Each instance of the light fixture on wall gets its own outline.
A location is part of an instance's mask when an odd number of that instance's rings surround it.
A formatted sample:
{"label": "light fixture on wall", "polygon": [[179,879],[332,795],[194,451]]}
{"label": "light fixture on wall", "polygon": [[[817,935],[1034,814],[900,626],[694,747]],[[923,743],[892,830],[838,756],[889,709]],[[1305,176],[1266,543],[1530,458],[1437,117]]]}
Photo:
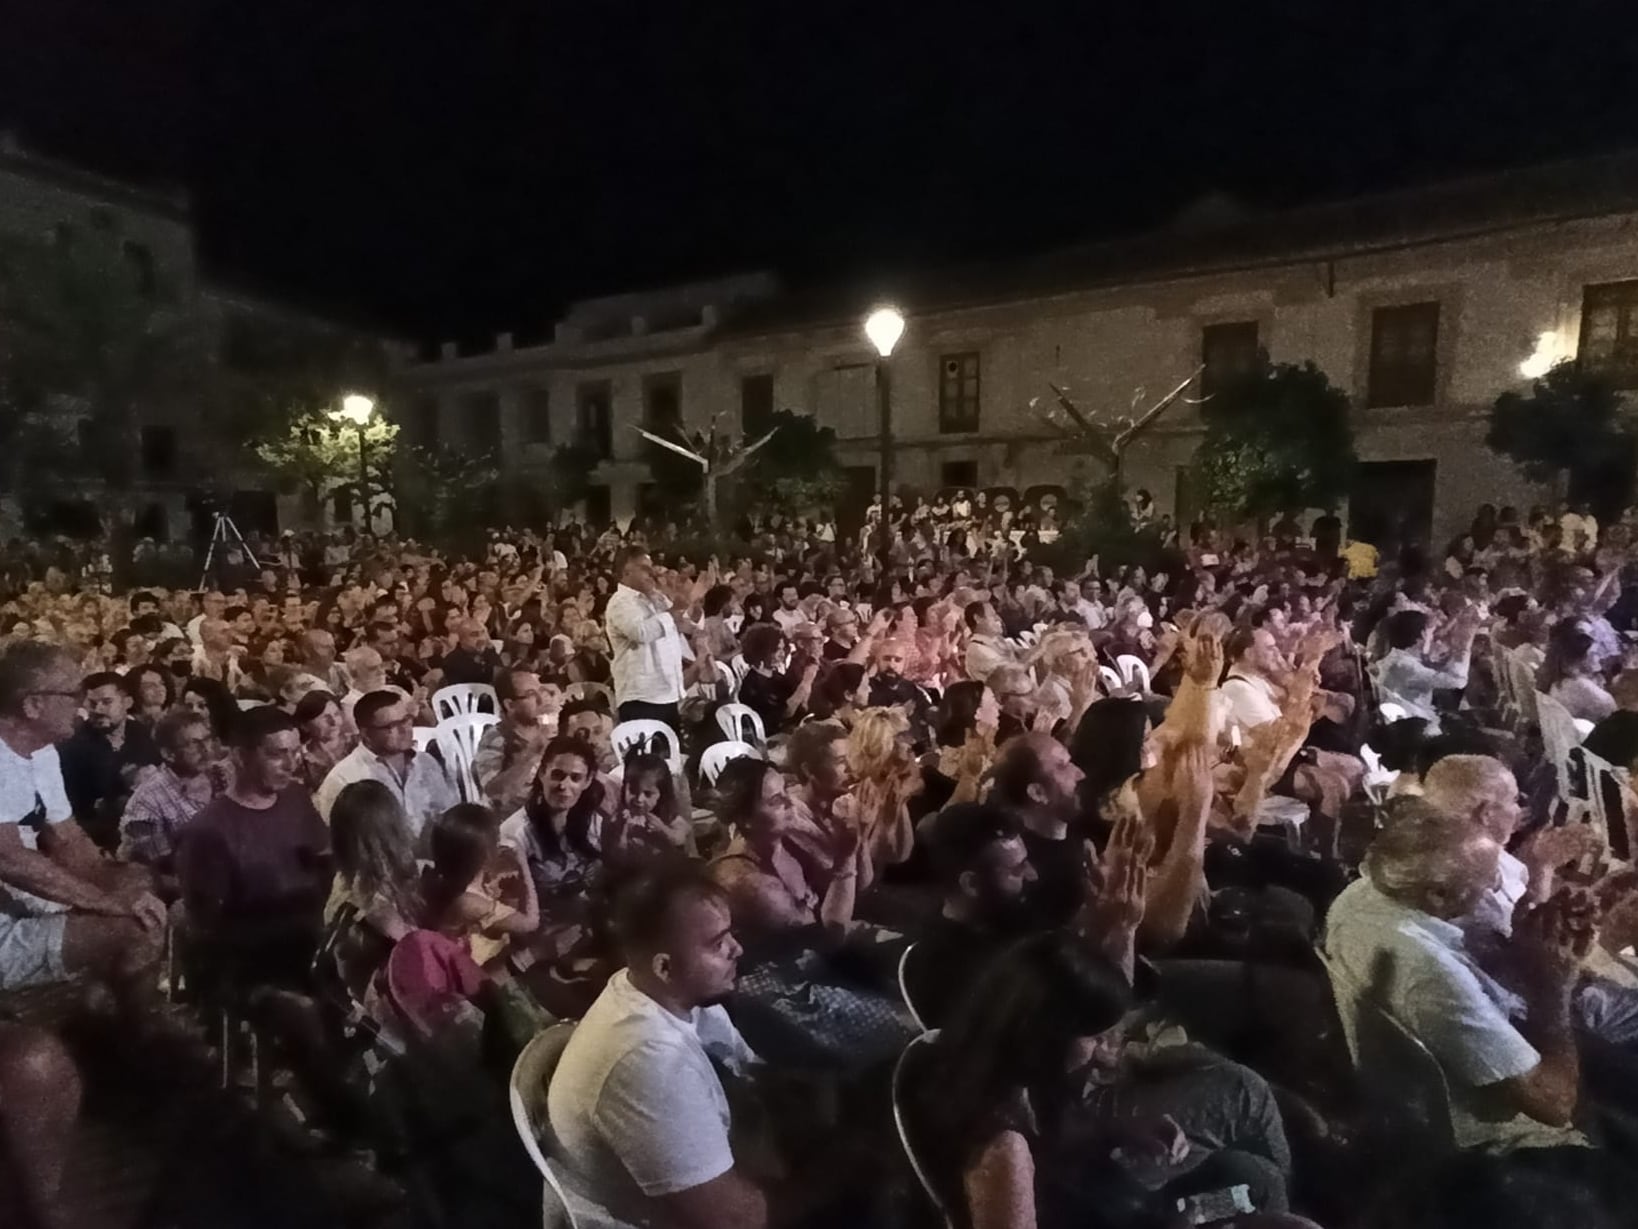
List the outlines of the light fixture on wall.
{"label": "light fixture on wall", "polygon": [[1559,362],[1568,357],[1567,349],[1563,344],[1556,329],[1538,334],[1533,353],[1518,365],[1519,375],[1532,380],[1542,377]]}

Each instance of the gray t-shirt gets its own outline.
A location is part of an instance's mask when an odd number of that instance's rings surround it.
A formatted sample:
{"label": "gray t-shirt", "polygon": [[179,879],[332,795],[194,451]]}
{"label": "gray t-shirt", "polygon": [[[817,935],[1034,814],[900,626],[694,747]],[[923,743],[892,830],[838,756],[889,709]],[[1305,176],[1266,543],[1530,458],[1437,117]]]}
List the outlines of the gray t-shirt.
{"label": "gray t-shirt", "polygon": [[553,1167],[562,1181],[572,1213],[581,1229],[659,1229],[666,1223],[654,1198],[697,1187],[727,1172],[735,1162],[729,1142],[729,1104],[711,1059],[739,1072],[757,1060],[720,1005],[696,1010],[684,1021],[632,986],[624,970],[616,973],[575,1030],[552,1079],[548,1094],[548,1118],[558,1143]]}

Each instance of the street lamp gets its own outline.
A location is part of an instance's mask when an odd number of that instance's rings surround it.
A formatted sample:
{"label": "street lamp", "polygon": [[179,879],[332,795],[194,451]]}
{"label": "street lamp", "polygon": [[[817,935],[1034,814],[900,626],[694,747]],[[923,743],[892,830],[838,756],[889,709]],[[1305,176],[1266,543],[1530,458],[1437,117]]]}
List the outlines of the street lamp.
{"label": "street lamp", "polygon": [[894,348],[905,331],[904,315],[890,305],[875,309],[866,319],[862,329],[878,354],[875,371],[879,418],[879,457],[881,560],[881,581],[885,584],[890,570],[891,550],[891,530],[889,520],[892,478],[892,414],[890,373],[888,362]]}
{"label": "street lamp", "polygon": [[371,397],[358,393],[350,393],[342,396],[340,409],[335,412],[335,417],[351,423],[357,429],[359,450],[359,498],[362,511],[364,532],[369,533],[374,528],[370,512],[368,491],[369,487],[366,431],[375,410],[375,402]]}

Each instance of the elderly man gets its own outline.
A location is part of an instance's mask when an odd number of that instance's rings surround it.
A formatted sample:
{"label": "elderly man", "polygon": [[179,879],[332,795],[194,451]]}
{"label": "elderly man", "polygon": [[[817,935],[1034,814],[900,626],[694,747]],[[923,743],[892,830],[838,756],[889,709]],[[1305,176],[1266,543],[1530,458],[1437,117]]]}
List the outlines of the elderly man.
{"label": "elderly man", "polygon": [[382,690],[367,694],[356,703],[354,713],[361,744],[329,771],[313,800],[327,823],[336,798],[343,788],[354,781],[373,779],[387,786],[403,808],[411,834],[418,838],[430,822],[461,801],[456,787],[441,761],[430,753],[418,753],[413,746],[413,704],[396,691]]}
{"label": "elderly man", "polygon": [[226,774],[209,772],[207,764],[213,741],[207,719],[188,710],[176,710],[166,714],[157,724],[153,735],[163,763],[135,788],[120,820],[120,856],[151,868],[163,883],[173,877],[176,846],[182,831],[220,791]]}
{"label": "elderly man", "polygon": [[[1425,773],[1422,798],[1442,813],[1466,821],[1500,845],[1498,879],[1462,924],[1470,946],[1480,960],[1505,948],[1519,903],[1535,904],[1551,898],[1559,871],[1596,858],[1604,849],[1603,835],[1588,825],[1577,824],[1541,829],[1521,844],[1518,857],[1506,850],[1524,814],[1515,775],[1500,761],[1489,756],[1464,754],[1443,757]],[[1613,954],[1630,937],[1604,934],[1589,952],[1574,992],[1576,1019],[1583,1029],[1613,1045],[1629,1047],[1638,1042],[1638,988],[1628,967]]]}
{"label": "elderly man", "polygon": [[407,700],[412,699],[411,693],[393,683],[382,654],[374,647],[360,646],[348,651],[345,659],[347,675],[353,680],[353,687],[343,695],[340,702],[347,720],[354,723],[354,707],[364,695],[377,691],[393,691]]}
{"label": "elderly man", "polygon": [[0,651],[0,899],[0,991],[88,974],[112,980],[134,1007],[151,1002],[167,913],[142,870],[105,860],[72,817],[55,744],[72,733],[76,708],[83,694],[80,671],[70,655],[58,647],[35,641],[18,641]]}
{"label": "elderly man", "polygon": [[244,677],[240,664],[241,647],[235,644],[230,626],[224,619],[207,617],[199,624],[199,643],[193,654],[191,670],[193,676],[222,683],[232,691],[237,689]]}
{"label": "elderly man", "polygon": [[85,718],[58,748],[65,788],[76,818],[107,848],[113,845],[120,811],[143,771],[160,763],[160,754],[146,728],[129,717],[132,701],[120,675],[109,672],[90,675],[86,680]]}
{"label": "elderly man", "polygon": [[1582,960],[1592,944],[1592,921],[1571,893],[1559,893],[1521,917],[1508,944],[1511,991],[1473,956],[1461,926],[1498,882],[1500,846],[1491,834],[1478,830],[1470,818],[1449,815],[1419,798],[1400,798],[1390,804],[1389,818],[1366,856],[1366,874],[1335,899],[1326,921],[1324,944],[1346,1011],[1355,1011],[1365,999],[1388,1011],[1426,1046],[1445,1073],[1457,1145],[1494,1151],[1580,1145],[1586,1141],[1570,1126],[1577,1106],[1580,1068],[1571,1015],[1571,994]]}
{"label": "elderly man", "polygon": [[306,672],[322,680],[326,690],[337,696],[345,695],[352,687],[347,671],[337,660],[337,650],[334,635],[326,629],[316,628],[303,633],[300,642],[300,660],[297,664]]}
{"label": "elderly man", "polygon": [[676,729],[680,728],[680,705],[684,689],[683,660],[689,651],[673,617],[671,600],[661,591],[653,564],[647,551],[639,547],[623,547],[616,556],[615,569],[620,583],[606,606],[605,623],[612,654],[612,671],[619,720],[658,719]]}
{"label": "elderly man", "polygon": [[472,619],[464,619],[456,624],[457,647],[445,656],[442,665],[444,685],[488,684],[501,664],[499,655],[491,643],[489,632],[482,623]]}
{"label": "elderly man", "polygon": [[185,634],[196,648],[202,644],[202,626],[206,619],[222,619],[227,607],[227,599],[223,593],[214,589],[204,594],[201,603],[201,612],[188,621]]}
{"label": "elderly man", "polygon": [[561,692],[554,681],[550,694],[537,673],[531,670],[504,668],[495,674],[495,684],[502,720],[485,731],[478,744],[473,766],[475,779],[484,797],[501,815],[509,815],[524,805],[538,772],[542,751],[556,732],[558,710],[561,706]]}

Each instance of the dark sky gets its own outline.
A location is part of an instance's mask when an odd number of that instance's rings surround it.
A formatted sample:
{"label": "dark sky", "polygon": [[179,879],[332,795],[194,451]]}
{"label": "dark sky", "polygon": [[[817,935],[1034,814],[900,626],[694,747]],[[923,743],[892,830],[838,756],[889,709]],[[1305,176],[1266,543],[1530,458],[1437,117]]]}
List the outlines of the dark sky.
{"label": "dark sky", "polygon": [[0,121],[35,148],[117,173],[171,179],[192,191],[206,263],[234,280],[420,336],[545,327],[571,296],[665,284],[681,277],[774,266],[798,282],[1026,249],[1156,224],[1210,188],[1269,205],[1490,167],[1638,144],[1638,8],[1629,0],[1270,0],[990,1],[599,0],[0,0]]}

